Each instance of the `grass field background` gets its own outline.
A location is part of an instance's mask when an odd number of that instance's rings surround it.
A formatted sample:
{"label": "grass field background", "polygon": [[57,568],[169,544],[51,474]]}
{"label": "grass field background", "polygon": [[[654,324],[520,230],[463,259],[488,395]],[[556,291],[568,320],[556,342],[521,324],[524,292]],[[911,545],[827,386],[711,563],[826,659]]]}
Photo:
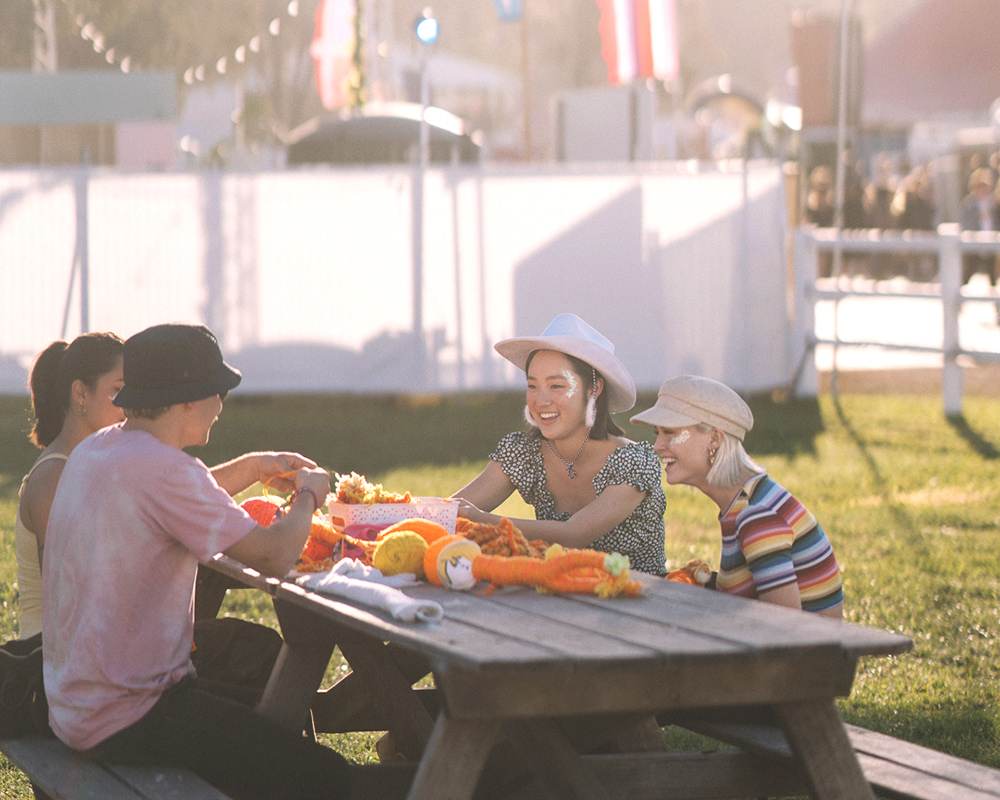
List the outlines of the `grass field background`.
{"label": "grass field background", "polygon": [[[944,419],[939,396],[900,394],[822,396],[817,400],[781,402],[768,397],[751,398],[757,422],[747,441],[748,451],[814,512],[829,533],[843,569],[848,621],[904,632],[915,640],[915,651],[899,657],[862,659],[852,695],[838,703],[848,721],[995,767],[1000,767],[1000,452],[1000,390],[993,396],[967,396],[962,418]],[[522,392],[461,396],[393,397],[325,396],[231,397],[206,447],[191,451],[211,465],[253,449],[300,450],[333,472],[357,471],[390,489],[424,495],[448,495],[476,475],[502,434],[521,427]],[[37,454],[24,437],[31,423],[28,398],[0,396],[0,637],[16,634],[17,594],[13,528],[18,484]],[[698,492],[667,486],[666,553],[671,565],[697,556],[717,565],[719,548],[715,506]],[[227,600],[223,612],[274,623],[268,602],[250,592],[235,592]],[[327,742],[357,761],[373,761],[376,733],[327,737]],[[32,797],[24,777],[0,758],[0,796],[16,800]],[[670,745],[704,747],[705,740],[667,730]],[[506,514],[526,515],[525,505],[516,497],[502,507]],[[626,427],[631,438],[649,438],[649,429]],[[345,667],[335,661],[327,678],[332,682]],[[656,398],[645,393],[636,407],[645,408]]]}

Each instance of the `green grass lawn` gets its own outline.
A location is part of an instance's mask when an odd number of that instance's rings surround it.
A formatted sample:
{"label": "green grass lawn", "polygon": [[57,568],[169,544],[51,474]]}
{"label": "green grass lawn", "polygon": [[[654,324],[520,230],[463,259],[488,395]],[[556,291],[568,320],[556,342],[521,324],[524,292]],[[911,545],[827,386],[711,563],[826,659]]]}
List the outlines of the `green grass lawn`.
{"label": "green grass lawn", "polygon": [[[1000,621],[1000,398],[967,397],[962,419],[944,419],[939,397],[843,395],[838,403],[829,398],[783,403],[760,397],[751,401],[758,423],[747,439],[748,451],[814,512],[829,533],[843,569],[848,621],[900,631],[914,638],[915,651],[899,657],[862,659],[852,695],[839,703],[848,721],[995,767],[1000,767]],[[448,495],[476,475],[502,434],[521,427],[522,393],[457,396],[400,397],[306,396],[230,398],[209,444],[194,453],[211,464],[253,449],[295,449],[333,471],[357,471],[390,489],[424,495]],[[31,421],[26,398],[0,398],[0,637],[9,638],[16,631],[17,593],[13,525],[19,481],[36,455],[24,437]],[[695,557],[718,562],[717,510],[706,497],[682,487],[667,487],[667,556],[674,565]],[[236,592],[226,602],[225,613],[273,622],[267,602],[249,592]],[[373,761],[376,733],[328,737],[330,743],[357,761]],[[19,772],[0,760],[0,797],[30,799],[31,793]],[[670,731],[670,744],[702,746],[703,741]],[[516,497],[503,507],[507,514],[524,515],[526,507]],[[627,428],[632,438],[648,438],[650,430]],[[334,662],[327,679],[333,681],[343,666]],[[655,398],[645,394],[637,407],[646,408]]]}

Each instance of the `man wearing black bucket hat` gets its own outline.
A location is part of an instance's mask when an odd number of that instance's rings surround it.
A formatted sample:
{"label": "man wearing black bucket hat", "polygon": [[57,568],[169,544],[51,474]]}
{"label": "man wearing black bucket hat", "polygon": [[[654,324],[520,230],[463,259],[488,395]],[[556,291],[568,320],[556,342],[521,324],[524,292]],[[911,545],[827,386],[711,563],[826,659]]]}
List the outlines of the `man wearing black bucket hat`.
{"label": "man wearing black bucket hat", "polygon": [[[189,768],[233,797],[351,797],[351,787],[373,779],[370,772],[349,764],[335,751],[278,728],[245,705],[227,700],[198,686],[191,661],[193,596],[198,565],[222,551],[265,574],[283,576],[294,564],[308,537],[313,513],[329,493],[329,475],[310,460],[295,453],[249,453],[211,470],[182,448],[205,444],[229,391],[239,384],[242,374],[224,361],[216,338],[204,325],[170,324],[151,327],[126,340],[124,350],[124,386],[113,402],[125,410],[126,422],[99,431],[78,445],[64,468],[49,519],[43,583],[44,676],[54,733],[76,750],[112,762],[170,764]],[[255,483],[270,481],[278,491],[293,491],[289,512],[265,529],[256,524],[231,497]]]}

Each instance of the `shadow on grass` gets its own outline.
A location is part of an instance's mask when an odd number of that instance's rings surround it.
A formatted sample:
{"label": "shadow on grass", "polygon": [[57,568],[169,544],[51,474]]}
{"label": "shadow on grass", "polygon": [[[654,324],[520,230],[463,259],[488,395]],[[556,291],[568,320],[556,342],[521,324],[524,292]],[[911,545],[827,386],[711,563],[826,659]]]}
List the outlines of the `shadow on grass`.
{"label": "shadow on grass", "polygon": [[956,432],[974,451],[987,460],[995,460],[1000,458],[1000,452],[994,444],[985,438],[971,427],[963,414],[947,416],[947,422]]}
{"label": "shadow on grass", "polygon": [[834,396],[833,400],[834,406],[838,419],[851,440],[857,447],[865,463],[880,487],[885,486],[885,481],[877,463],[869,451],[867,443],[848,419],[838,396]]}

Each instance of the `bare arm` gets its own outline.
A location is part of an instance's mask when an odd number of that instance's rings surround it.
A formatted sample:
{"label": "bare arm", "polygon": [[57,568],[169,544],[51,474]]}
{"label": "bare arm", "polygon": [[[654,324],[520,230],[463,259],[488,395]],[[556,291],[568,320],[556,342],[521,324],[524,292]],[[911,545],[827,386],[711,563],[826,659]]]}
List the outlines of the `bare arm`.
{"label": "bare arm", "polygon": [[[273,486],[276,491],[287,491],[297,488],[293,480],[274,477],[305,468],[314,469],[318,466],[315,462],[297,453],[281,452],[257,452],[245,454],[210,470],[217,483],[232,496],[238,494],[258,482],[265,483],[273,478]],[[318,500],[323,503],[329,488]]]}
{"label": "bare arm", "polygon": [[504,472],[498,462],[490,460],[480,475],[460,490],[451,496],[466,501],[463,506],[470,505],[477,510],[482,509],[491,511],[505,501],[514,492],[514,486]]}
{"label": "bare arm", "polygon": [[800,592],[796,583],[792,582],[767,591],[763,591],[759,593],[759,599],[765,602],[796,609],[802,609]]}
{"label": "bare arm", "polygon": [[[515,526],[529,539],[539,539],[573,548],[585,548],[626,519],[642,502],[647,494],[627,484],[617,484],[607,488],[594,500],[576,512],[567,521],[545,520],[511,519]],[[464,496],[459,514],[475,522],[498,524],[502,516],[486,512],[471,504]]]}
{"label": "bare arm", "polygon": [[[225,551],[227,555],[265,575],[283,577],[292,569],[304,547],[312,525],[313,514],[318,506],[309,491],[303,491],[294,498],[287,513],[275,520],[266,528],[258,525],[246,536]],[[321,469],[302,468],[294,476],[295,489],[310,489],[321,504],[330,489],[328,473]]]}
{"label": "bare arm", "polygon": [[37,535],[40,564],[41,562],[48,520],[57,486],[66,462],[62,459],[50,459],[38,467],[28,481],[17,511],[25,527]]}

